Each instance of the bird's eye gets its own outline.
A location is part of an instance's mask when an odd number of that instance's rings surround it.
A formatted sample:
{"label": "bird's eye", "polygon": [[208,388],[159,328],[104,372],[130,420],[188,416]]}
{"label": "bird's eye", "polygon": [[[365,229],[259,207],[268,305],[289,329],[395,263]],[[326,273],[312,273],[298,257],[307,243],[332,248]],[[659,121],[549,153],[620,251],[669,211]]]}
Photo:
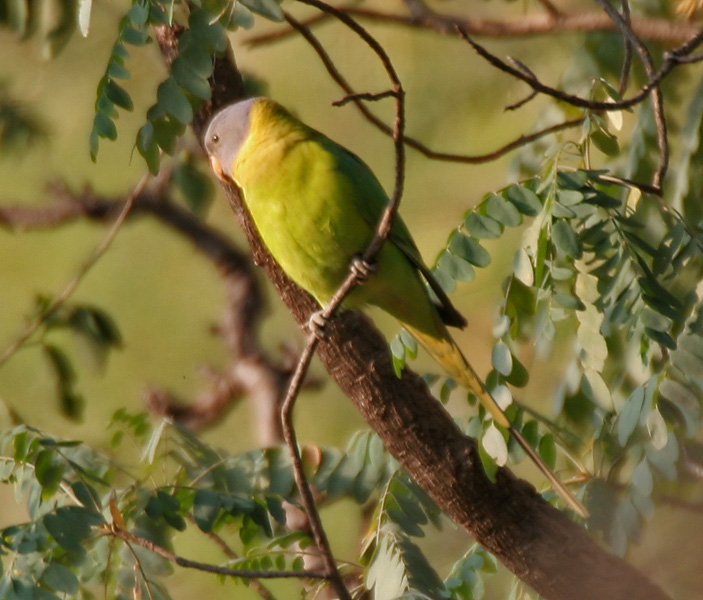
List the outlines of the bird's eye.
{"label": "bird's eye", "polygon": [[215,133],[212,137],[212,141],[216,143],[219,142],[220,137],[216,134]]}

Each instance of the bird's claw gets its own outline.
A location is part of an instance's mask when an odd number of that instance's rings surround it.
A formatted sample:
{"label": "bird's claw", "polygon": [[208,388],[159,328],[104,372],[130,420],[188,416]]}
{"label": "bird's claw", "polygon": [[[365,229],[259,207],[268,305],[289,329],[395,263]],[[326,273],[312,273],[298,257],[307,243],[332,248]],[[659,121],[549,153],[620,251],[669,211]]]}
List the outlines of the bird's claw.
{"label": "bird's claw", "polygon": [[326,339],[327,335],[326,329],[329,319],[324,314],[322,310],[320,310],[312,313],[309,318],[308,327],[311,333],[320,340]]}
{"label": "bird's claw", "polygon": [[375,272],[377,268],[375,263],[369,263],[360,256],[354,256],[352,259],[350,268],[359,283],[363,283]]}

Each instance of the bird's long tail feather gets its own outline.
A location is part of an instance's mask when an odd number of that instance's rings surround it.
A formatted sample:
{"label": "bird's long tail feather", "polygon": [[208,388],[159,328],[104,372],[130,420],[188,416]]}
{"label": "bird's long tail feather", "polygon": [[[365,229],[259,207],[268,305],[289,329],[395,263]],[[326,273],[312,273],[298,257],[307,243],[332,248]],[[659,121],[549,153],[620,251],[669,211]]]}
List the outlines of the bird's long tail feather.
{"label": "bird's long tail feather", "polygon": [[418,331],[411,327],[404,325],[410,332],[457,383],[474,394],[498,424],[508,429],[511,435],[540,470],[566,503],[578,514],[584,518],[588,517],[588,511],[582,503],[574,497],[534,449],[511,423],[503,411],[488,391],[484,384],[452,338],[436,338]]}

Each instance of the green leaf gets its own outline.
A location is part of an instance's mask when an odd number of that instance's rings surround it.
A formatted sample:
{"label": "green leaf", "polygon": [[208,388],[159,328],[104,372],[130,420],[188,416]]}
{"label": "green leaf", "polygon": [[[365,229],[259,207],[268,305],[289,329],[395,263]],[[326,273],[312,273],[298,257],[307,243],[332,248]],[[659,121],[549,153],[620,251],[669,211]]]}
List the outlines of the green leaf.
{"label": "green leaf", "polygon": [[183,125],[189,124],[193,118],[193,109],[188,99],[182,89],[173,77],[170,77],[160,85],[157,91],[157,105]]}
{"label": "green leaf", "polygon": [[210,13],[206,10],[193,9],[189,17],[190,30],[199,44],[205,47],[212,53],[225,52],[227,45],[225,30],[219,21],[213,19]]}
{"label": "green leaf", "polygon": [[459,281],[472,281],[475,276],[475,271],[472,265],[462,258],[445,251],[440,257],[437,263],[437,268],[453,279]]}
{"label": "green leaf", "polygon": [[501,340],[499,340],[494,346],[492,350],[491,362],[494,368],[503,376],[508,376],[512,372],[513,366],[513,357],[507,345]]}
{"label": "green leaf", "polygon": [[583,385],[584,391],[592,401],[606,411],[613,411],[613,401],[610,391],[601,374],[593,369],[585,369],[583,378],[585,385]]}
{"label": "green leaf", "polygon": [[401,378],[403,371],[405,367],[405,360],[403,356],[403,358],[399,358],[393,355],[392,356],[392,364],[394,372],[397,378]]}
{"label": "green leaf", "polygon": [[173,173],[173,181],[181,193],[185,202],[192,212],[197,216],[203,216],[212,201],[214,194],[214,190],[211,178],[202,173],[195,165],[193,160],[189,159],[184,162],[178,164]]}
{"label": "green leaf", "polygon": [[644,330],[647,335],[654,341],[659,344],[671,350],[675,350],[677,346],[675,340],[667,332],[659,331],[645,326]]}
{"label": "green leaf", "polygon": [[189,67],[196,75],[202,79],[206,79],[212,74],[213,68],[213,61],[211,55],[195,37],[191,31],[185,31],[179,41],[179,60]]}
{"label": "green leaf", "polygon": [[448,246],[451,252],[455,255],[478,267],[486,267],[491,261],[490,254],[482,247],[478,241],[457,231],[450,238]]}
{"label": "green leaf", "polygon": [[575,310],[580,311],[585,309],[585,306],[580,299],[570,294],[562,292],[558,292],[553,295],[553,300],[557,305],[570,310]]}
{"label": "green leaf", "polygon": [[531,420],[524,424],[521,433],[530,446],[536,448],[539,441],[539,423],[535,420]]}
{"label": "green leaf", "polygon": [[131,111],[133,108],[133,103],[128,93],[113,80],[108,80],[104,90],[105,95],[116,105],[126,110]]}
{"label": "green leaf", "polygon": [[441,269],[435,268],[432,272],[436,280],[439,284],[442,289],[448,294],[453,293],[456,289],[456,284],[455,279]]}
{"label": "green leaf", "polygon": [[603,130],[597,130],[591,134],[590,138],[593,143],[600,151],[609,156],[617,156],[620,152],[618,141],[616,137]]}
{"label": "green leaf", "polygon": [[529,381],[529,374],[525,366],[514,356],[512,356],[512,370],[509,375],[506,376],[506,382],[516,387],[520,388],[527,385]]}
{"label": "green leaf", "polygon": [[55,452],[50,450],[43,450],[38,453],[35,463],[35,475],[42,488],[42,500],[45,501],[52,497],[57,492],[62,481],[65,468],[63,464],[58,463],[54,461]]}
{"label": "green leaf", "polygon": [[505,196],[517,209],[521,213],[528,216],[535,216],[539,214],[542,209],[542,205],[538,196],[531,190],[521,185],[516,184],[511,186],[504,191]]}
{"label": "green leaf", "polygon": [[140,129],[137,136],[137,148],[139,152],[145,160],[152,175],[159,174],[160,156],[159,148],[155,141],[154,132],[154,127],[151,121],[147,121]]}
{"label": "green leaf", "polygon": [[492,194],[485,203],[485,209],[487,216],[506,226],[514,227],[519,226],[522,222],[522,216],[514,204],[506,200],[501,196],[497,194]]}
{"label": "green leaf", "polygon": [[95,489],[84,481],[80,480],[71,483],[71,487],[75,496],[84,507],[96,513],[101,513],[101,501],[99,495]]}
{"label": "green leaf", "polygon": [[520,248],[516,252],[513,262],[513,272],[516,278],[526,286],[531,287],[534,283],[534,272],[531,260],[527,252],[524,248]]}
{"label": "green leaf", "polygon": [[43,584],[56,591],[73,596],[78,592],[79,586],[79,581],[75,574],[67,567],[57,562],[51,562],[44,571],[41,578]]}
{"label": "green leaf", "polygon": [[405,347],[399,335],[398,335],[393,338],[390,345],[390,348],[392,356],[401,359],[405,359]]}
{"label": "green leaf", "polygon": [[220,494],[210,489],[198,489],[195,494],[193,504],[193,518],[200,529],[205,532],[211,532],[222,507],[222,503],[220,498]]}
{"label": "green leaf", "polygon": [[189,65],[187,61],[179,57],[172,63],[171,72],[172,75],[180,86],[195,96],[204,100],[209,100],[211,97],[211,89],[207,78],[200,77]]}
{"label": "green leaf", "polygon": [[451,378],[447,378],[443,383],[440,392],[440,400],[444,405],[448,402],[452,391],[457,388],[457,383]]}
{"label": "green leaf", "polygon": [[582,192],[578,190],[558,189],[556,193],[557,201],[562,205],[566,207],[570,207],[578,204],[582,202],[584,198],[584,196]]}
{"label": "green leaf", "polygon": [[266,18],[278,22],[284,21],[284,15],[280,7],[278,0],[240,0],[241,3],[247,7],[253,12],[265,17]]}
{"label": "green leaf", "polygon": [[82,305],[76,307],[71,313],[68,324],[75,332],[84,336],[100,348],[119,348],[122,344],[122,336],[114,320],[108,313],[101,309],[93,306]]}
{"label": "green leaf", "polygon": [[177,139],[184,131],[185,126],[176,120],[172,120],[168,118],[162,118],[153,121],[154,131],[154,138],[157,144],[167,153],[172,155],[175,151],[176,147]]}
{"label": "green leaf", "polygon": [[150,41],[150,39],[147,32],[138,30],[128,25],[122,31],[121,37],[125,42],[135,46],[140,46],[144,45]]}
{"label": "green leaf", "polygon": [[574,190],[579,190],[585,186],[589,178],[588,172],[581,170],[575,171],[559,171],[557,175],[557,182],[559,187]]}
{"label": "green leaf", "polygon": [[402,342],[405,347],[407,353],[411,359],[415,359],[417,355],[418,349],[418,344],[416,339],[405,329],[401,328],[399,335]]}
{"label": "green leaf", "polygon": [[556,462],[556,445],[553,434],[547,433],[540,440],[538,448],[538,452],[540,456],[551,469],[554,469]]}
{"label": "green leaf", "polygon": [[149,17],[149,2],[143,2],[139,1],[137,2],[133,2],[132,6],[128,12],[127,15],[131,22],[136,26],[141,26],[146,25]]}
{"label": "green leaf", "polygon": [[484,216],[472,211],[468,215],[465,220],[464,226],[471,236],[480,239],[492,239],[497,238],[502,234],[503,226],[492,218]]}
{"label": "green leaf", "polygon": [[582,254],[582,249],[580,241],[577,234],[567,221],[563,220],[558,220],[552,223],[551,233],[552,239],[555,246],[567,256],[576,259],[580,258]]}
{"label": "green leaf", "polygon": [[484,447],[483,443],[479,443],[478,446],[479,457],[481,461],[484,470],[488,479],[492,482],[496,482],[496,475],[498,470],[498,466],[495,460]]}
{"label": "green leaf", "polygon": [[639,492],[645,496],[650,496],[653,490],[653,483],[654,485],[652,474],[646,460],[642,460],[635,468],[632,474],[631,483]]}
{"label": "green leaf", "polygon": [[117,139],[117,129],[113,121],[103,112],[98,112],[95,116],[93,126],[93,130],[97,136],[113,140]]}
{"label": "green leaf", "polygon": [[75,506],[59,507],[54,513],[47,514],[42,521],[47,530],[60,546],[69,552],[82,557],[85,553],[84,542],[93,534],[91,527],[103,524],[102,516],[89,511],[82,507]]}
{"label": "green leaf", "polygon": [[107,74],[110,78],[115,79],[121,79],[125,80],[130,78],[130,74],[123,64],[113,56],[113,58],[110,62],[107,69]]}
{"label": "green leaf", "polygon": [[481,440],[481,445],[489,456],[494,460],[497,466],[502,466],[506,464],[508,456],[508,450],[506,441],[500,430],[496,427],[494,423],[492,423],[485,431]]}
{"label": "green leaf", "polygon": [[641,385],[633,391],[618,416],[617,427],[618,443],[624,448],[629,438],[639,423],[645,395],[644,389]]}
{"label": "green leaf", "polygon": [[64,415],[69,418],[74,419],[81,418],[84,403],[82,397],[75,391],[75,373],[70,361],[65,353],[55,345],[44,344],[43,348],[45,356],[48,358],[57,380],[58,393],[61,404],[61,408]]}

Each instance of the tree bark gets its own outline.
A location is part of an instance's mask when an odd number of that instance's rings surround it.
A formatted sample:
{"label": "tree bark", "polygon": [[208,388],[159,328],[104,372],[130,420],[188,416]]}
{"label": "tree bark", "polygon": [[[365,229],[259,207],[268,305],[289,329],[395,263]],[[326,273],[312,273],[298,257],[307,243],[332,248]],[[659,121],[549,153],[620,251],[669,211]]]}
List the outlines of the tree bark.
{"label": "tree bark", "polygon": [[[420,377],[408,370],[398,379],[394,373],[386,340],[365,316],[355,312],[344,312],[333,319],[328,328],[328,337],[318,347],[318,356],[333,378],[380,437],[391,454],[445,512],[523,581],[548,600],[667,600],[668,596],[629,564],[599,547],[588,535],[585,529],[546,502],[530,484],[517,478],[506,468],[499,469],[495,484],[488,480],[479,459],[475,440],[465,437],[439,402],[434,399]],[[319,308],[314,300],[286,277],[263,245],[236,188],[229,186],[226,192],[235,213],[248,238],[256,264],[263,267],[297,322],[304,328],[311,312]],[[217,59],[213,78],[213,99],[200,107],[192,128],[200,140],[215,109],[243,97],[243,87],[232,56]],[[178,29],[163,26],[157,36],[167,64],[175,57]]]}

